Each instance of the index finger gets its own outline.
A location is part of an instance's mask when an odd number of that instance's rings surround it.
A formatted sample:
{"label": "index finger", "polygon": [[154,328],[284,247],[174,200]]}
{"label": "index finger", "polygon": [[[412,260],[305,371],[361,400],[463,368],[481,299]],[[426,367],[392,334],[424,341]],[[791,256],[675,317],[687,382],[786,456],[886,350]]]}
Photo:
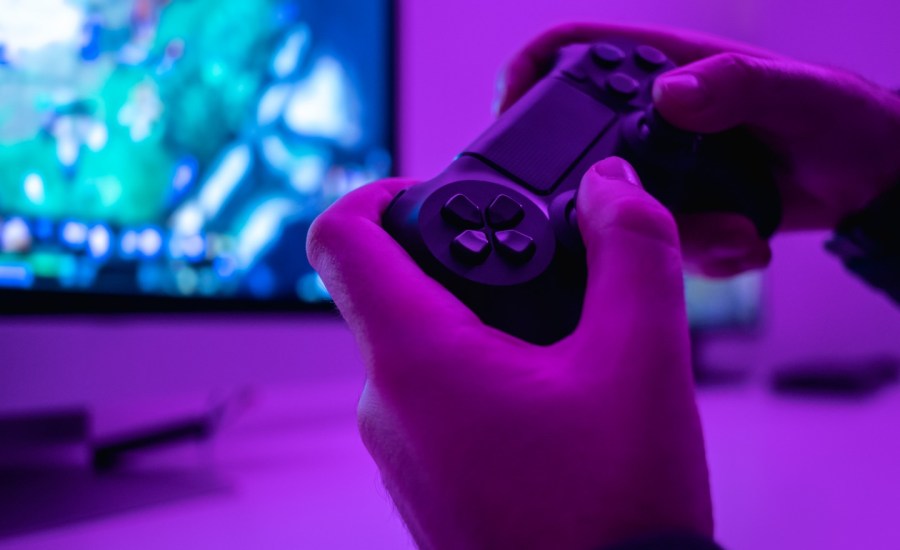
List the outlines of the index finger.
{"label": "index finger", "polygon": [[377,351],[408,353],[416,346],[423,346],[445,327],[463,327],[481,324],[480,320],[445,288],[423,272],[411,257],[381,226],[381,218],[384,211],[399,191],[416,182],[404,179],[388,179],[369,184],[346,195],[319,216],[311,226],[307,241],[307,252],[311,265],[317,270],[339,309],[356,335],[366,357]]}
{"label": "index finger", "polygon": [[550,29],[534,39],[515,55],[502,74],[502,97],[498,103],[499,113],[505,111],[523,95],[541,78],[551,70],[559,49],[572,44],[593,42],[605,38],[627,38],[660,49],[678,65],[684,65],[723,52],[736,52],[759,57],[775,57],[774,53],[742,43],[697,32],[649,26],[637,27],[615,24],[583,23],[568,23]]}

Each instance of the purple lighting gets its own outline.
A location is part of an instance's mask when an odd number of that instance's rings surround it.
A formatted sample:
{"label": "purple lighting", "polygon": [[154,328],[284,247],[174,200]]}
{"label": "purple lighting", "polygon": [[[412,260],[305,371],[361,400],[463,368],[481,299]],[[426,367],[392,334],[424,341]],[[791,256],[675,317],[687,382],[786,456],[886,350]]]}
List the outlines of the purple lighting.
{"label": "purple lighting", "polygon": [[[95,435],[119,434],[122,429],[181,418],[239,387],[258,390],[252,403],[210,442],[181,445],[136,457],[132,468],[101,479],[77,462],[45,477],[40,498],[21,490],[28,503],[9,498],[17,472],[0,478],[0,514],[25,509],[36,512],[35,528],[0,537],[0,547],[10,550],[53,548],[216,548],[415,549],[360,437],[355,412],[364,381],[363,351],[338,315],[187,315],[0,316],[0,413],[53,409],[62,404],[89,407]],[[748,376],[738,384],[697,389],[710,471],[717,539],[726,550],[900,549],[900,432],[900,389],[896,384],[865,398],[789,397],[770,391],[771,372],[785,363],[820,358],[855,360],[876,355],[900,356],[900,309],[855,279],[822,249],[826,231],[781,234],[772,241],[773,261],[761,279],[743,279],[732,310],[702,299],[719,293],[687,283],[702,315],[720,320],[744,310],[740,330],[713,334],[703,352],[705,362],[744,369]],[[665,0],[456,0],[452,2],[399,1],[398,103],[400,174],[421,180],[432,178],[491,123],[497,75],[523,45],[551,26],[565,22],[615,22],[685,28],[750,43],[790,57],[849,69],[884,87],[900,90],[900,3],[883,0],[762,0],[673,2]],[[153,257],[138,276],[142,289],[158,290],[181,283],[201,295],[206,274],[265,296],[272,288],[271,273],[262,268],[246,281],[242,276],[250,259],[266,257],[268,239],[282,229],[263,210],[256,233],[224,246],[209,220],[233,208],[247,189],[267,191],[274,166],[290,174],[281,187],[312,202],[335,198],[352,185],[328,171],[313,143],[306,158],[289,143],[240,129],[235,139],[247,139],[204,172],[189,158],[160,176],[166,188],[157,199],[173,207],[173,227],[162,230],[151,219],[108,228],[108,241],[94,219],[68,229],[67,243],[84,256],[102,252],[111,264],[96,276],[116,279],[123,258]],[[331,93],[356,78],[323,64],[316,69],[326,77],[324,86],[271,85],[246,124],[291,125],[324,137],[343,139],[341,107],[354,99]],[[43,221],[6,213],[0,195],[0,250],[15,254],[30,250],[50,230],[54,239],[66,236],[69,217]],[[85,58],[115,35],[96,36],[82,19],[40,31],[40,19],[16,30],[13,14],[0,28],[31,42],[52,31],[85,42]],[[265,70],[280,75],[296,74],[314,43],[300,31],[281,41],[279,59],[265,60]],[[19,293],[41,275],[15,260],[0,262],[0,288]],[[38,178],[14,180],[23,197],[49,200],[53,179],[42,172]],[[288,287],[310,301],[327,297],[320,276],[307,274]],[[171,250],[179,251],[180,282],[154,265]],[[175,42],[159,55],[170,66],[194,53]],[[0,43],[0,82],[4,65],[31,53]],[[270,2],[293,17],[306,9],[306,0]],[[65,16],[83,1],[39,0]],[[159,6],[160,0],[130,0],[122,5]],[[50,271],[58,266],[46,256],[39,266]],[[78,458],[85,462],[88,444],[81,442]],[[264,174],[252,187],[243,181]]]}

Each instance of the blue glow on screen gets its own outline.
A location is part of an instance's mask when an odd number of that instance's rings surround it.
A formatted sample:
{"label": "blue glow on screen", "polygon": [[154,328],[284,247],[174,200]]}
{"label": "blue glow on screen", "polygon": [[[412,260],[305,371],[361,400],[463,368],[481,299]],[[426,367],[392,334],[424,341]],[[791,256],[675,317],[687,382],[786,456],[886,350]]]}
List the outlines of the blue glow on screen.
{"label": "blue glow on screen", "polygon": [[0,87],[5,92],[0,107],[0,286],[32,289],[200,297],[320,301],[328,298],[305,258],[305,236],[312,219],[343,194],[392,172],[390,1],[379,0],[0,0]]}

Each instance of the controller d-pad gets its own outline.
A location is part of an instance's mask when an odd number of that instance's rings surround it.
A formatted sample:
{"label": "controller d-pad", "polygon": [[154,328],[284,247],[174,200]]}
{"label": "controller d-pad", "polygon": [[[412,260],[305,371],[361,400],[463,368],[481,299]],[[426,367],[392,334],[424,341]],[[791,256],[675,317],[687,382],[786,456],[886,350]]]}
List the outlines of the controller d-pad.
{"label": "controller d-pad", "polygon": [[491,247],[487,236],[481,231],[468,230],[456,236],[451,245],[451,250],[455,257],[466,264],[473,265],[477,265],[483,262],[487,258],[490,253]]}
{"label": "controller d-pad", "polygon": [[619,48],[613,45],[605,43],[594,45],[591,50],[592,57],[597,64],[607,68],[611,68],[617,66],[625,60],[625,53]]}
{"label": "controller d-pad", "polygon": [[665,54],[655,48],[645,45],[637,47],[635,51],[635,57],[638,63],[647,69],[654,70],[665,64],[668,60]]}
{"label": "controller d-pad", "polygon": [[498,229],[510,228],[515,226],[524,218],[524,209],[522,205],[507,195],[501,194],[495,198],[487,209],[486,215],[488,224],[493,228]]}
{"label": "controller d-pad", "polygon": [[616,73],[611,75],[607,81],[607,88],[612,92],[620,97],[629,98],[637,94],[640,88],[640,83],[632,77],[622,73]]}
{"label": "controller d-pad", "polygon": [[522,262],[526,261],[532,257],[535,251],[536,247],[534,239],[518,231],[513,230],[497,231],[494,236],[495,238],[498,252],[504,257],[515,262]]}
{"label": "controller d-pad", "polygon": [[447,221],[456,227],[462,229],[468,228],[475,229],[483,226],[483,219],[481,211],[479,207],[463,194],[456,194],[447,201],[443,206],[441,210],[442,217]]}

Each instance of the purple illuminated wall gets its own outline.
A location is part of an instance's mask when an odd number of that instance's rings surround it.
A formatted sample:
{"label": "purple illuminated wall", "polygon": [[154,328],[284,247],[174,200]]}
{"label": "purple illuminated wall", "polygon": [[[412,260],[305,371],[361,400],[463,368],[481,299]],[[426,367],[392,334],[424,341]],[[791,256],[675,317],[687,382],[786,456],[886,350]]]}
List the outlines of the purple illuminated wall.
{"label": "purple illuminated wall", "polygon": [[[577,20],[602,20],[682,26],[752,42],[798,58],[849,68],[891,88],[900,88],[900,63],[884,52],[900,52],[900,36],[895,31],[900,15],[898,4],[884,0],[836,1],[826,6],[812,0],[663,1],[609,2],[570,0],[565,2],[535,1],[497,0],[489,3],[464,0],[450,3],[407,2],[404,98],[405,113],[403,150],[408,174],[424,178],[436,172],[491,120],[489,109],[496,73],[522,43],[551,24]],[[709,350],[711,362],[766,366],[795,359],[892,353],[900,355],[900,310],[843,272],[843,268],[821,250],[826,234],[802,234],[778,238],[774,245],[775,259],[768,276],[766,324],[758,338],[723,340]]]}
{"label": "purple illuminated wall", "polygon": [[[900,86],[900,63],[884,52],[900,52],[900,36],[895,31],[900,12],[896,3],[883,0],[843,0],[823,6],[811,0],[668,1],[658,0],[603,2],[583,0],[533,0],[523,7],[523,0],[430,2],[406,0],[403,7],[402,46],[402,152],[405,174],[425,178],[435,173],[489,122],[493,82],[500,67],[524,41],[552,23],[574,20],[607,20],[678,25],[752,41],[788,54],[852,68],[885,85]],[[0,408],[18,408],[41,404],[118,399],[162,393],[204,390],[248,382],[273,382],[359,370],[351,338],[336,320],[234,319],[212,321],[188,317],[183,319],[81,320],[4,320],[0,326]],[[775,244],[776,259],[771,270],[766,330],[758,341],[724,341],[711,350],[716,361],[765,366],[788,359],[837,354],[850,356],[881,352],[900,353],[900,312],[844,273],[839,266],[821,252],[822,235],[798,235],[779,239]]]}

